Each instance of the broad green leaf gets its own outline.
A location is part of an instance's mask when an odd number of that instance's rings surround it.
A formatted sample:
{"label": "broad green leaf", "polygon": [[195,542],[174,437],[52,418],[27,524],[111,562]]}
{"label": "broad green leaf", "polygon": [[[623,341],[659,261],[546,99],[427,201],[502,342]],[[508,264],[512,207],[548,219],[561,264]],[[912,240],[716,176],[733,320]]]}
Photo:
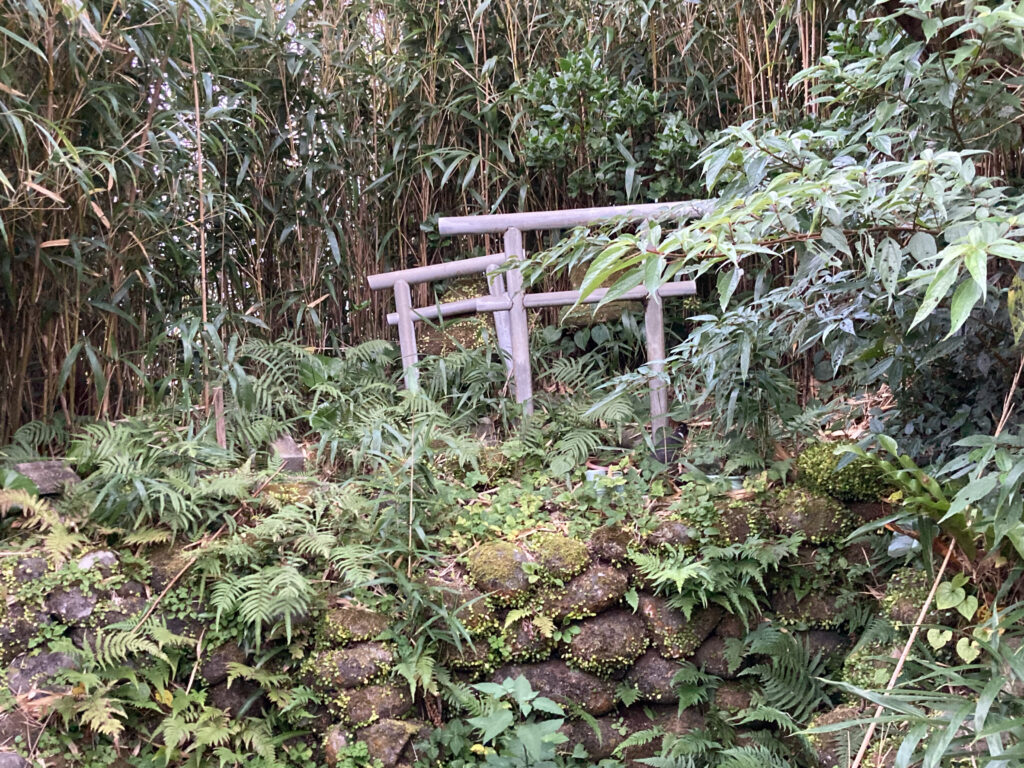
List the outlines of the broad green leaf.
{"label": "broad green leaf", "polygon": [[945,338],[949,338],[961,328],[978,302],[983,296],[983,291],[974,280],[964,280],[957,289],[953,296],[950,307],[950,329]]}

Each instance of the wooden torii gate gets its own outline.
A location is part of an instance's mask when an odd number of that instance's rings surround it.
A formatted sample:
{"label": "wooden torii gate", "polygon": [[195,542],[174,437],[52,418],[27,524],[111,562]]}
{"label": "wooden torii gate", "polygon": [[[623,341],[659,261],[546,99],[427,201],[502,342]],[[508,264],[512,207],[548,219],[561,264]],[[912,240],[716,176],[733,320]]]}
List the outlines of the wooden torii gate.
{"label": "wooden torii gate", "polygon": [[[418,385],[418,355],[414,322],[484,312],[493,313],[498,344],[514,382],[516,398],[526,414],[533,412],[527,309],[573,305],[580,300],[580,291],[526,293],[520,263],[525,259],[522,232],[540,230],[562,230],[612,220],[638,221],[653,218],[687,219],[704,216],[715,202],[702,200],[625,206],[440,218],[439,233],[444,236],[492,234],[504,235],[504,252],[457,261],[372,275],[367,279],[371,290],[393,289],[397,311],[388,315],[388,324],[397,325],[406,387],[412,389]],[[691,280],[664,283],[653,297],[641,286],[626,293],[617,300],[645,300],[645,329],[648,365],[650,372],[650,403],[652,430],[656,434],[667,425],[668,389],[663,377],[665,353],[663,298],[692,295],[697,291]],[[412,306],[410,285],[481,273],[486,274],[490,295],[418,308]],[[598,303],[607,293],[607,289],[597,289],[586,297],[584,303]]]}

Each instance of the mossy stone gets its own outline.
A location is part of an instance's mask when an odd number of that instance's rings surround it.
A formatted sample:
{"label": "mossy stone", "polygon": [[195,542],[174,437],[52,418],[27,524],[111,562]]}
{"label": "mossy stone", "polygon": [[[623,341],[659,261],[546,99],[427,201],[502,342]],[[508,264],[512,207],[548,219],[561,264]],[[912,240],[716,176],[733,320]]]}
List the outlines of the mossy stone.
{"label": "mossy stone", "polygon": [[412,701],[406,687],[392,684],[382,684],[349,690],[339,702],[342,716],[355,728],[368,725],[380,719],[400,718],[412,708]]}
{"label": "mossy stone", "polygon": [[882,470],[869,459],[857,457],[839,469],[840,456],[836,455],[835,450],[844,445],[853,445],[849,442],[818,442],[810,445],[797,457],[795,464],[797,482],[813,492],[830,496],[847,502],[869,501],[876,500],[885,494],[887,487]]}
{"label": "mossy stone", "polygon": [[[902,568],[894,572],[887,583],[886,592],[882,600],[882,607],[885,613],[892,622],[899,625],[913,625],[916,621],[923,605],[930,591],[931,579],[925,572],[914,568]],[[925,617],[925,623],[936,623],[940,614],[933,608]]]}
{"label": "mossy stone", "polygon": [[344,688],[353,688],[367,683],[390,669],[393,662],[393,655],[387,647],[379,643],[371,642],[362,642],[345,648],[327,649],[319,652],[313,660],[312,669],[315,676],[317,685],[331,689]]}
{"label": "mossy stone", "polygon": [[607,565],[597,565],[592,566],[574,578],[563,588],[550,590],[545,596],[543,611],[556,620],[569,619],[580,619],[597,614],[618,603],[626,593],[629,583],[629,578],[626,572]]}
{"label": "mossy stone", "polygon": [[504,632],[505,648],[508,659],[515,662],[531,662],[542,661],[550,656],[555,646],[554,638],[550,635],[546,636],[534,623],[530,617],[525,617],[512,623]]}
{"label": "mossy stone", "polygon": [[682,663],[664,658],[654,650],[647,650],[628,671],[625,678],[626,682],[635,687],[641,700],[649,702],[670,703],[678,701],[680,694],[672,682],[675,677],[684,667]]}
{"label": "mossy stone", "polygon": [[535,692],[565,706],[578,707],[592,716],[598,716],[606,714],[615,708],[615,687],[613,683],[582,670],[569,667],[563,660],[550,660],[542,663],[503,666],[494,672],[492,680],[499,683],[508,678],[514,679],[520,675],[526,678]]}
{"label": "mossy stone", "polygon": [[529,547],[537,562],[543,569],[545,576],[552,580],[563,581],[575,576],[585,569],[589,562],[589,555],[586,544],[576,539],[557,533],[541,532],[532,536],[529,541]]}
{"label": "mossy stone", "polygon": [[735,679],[739,670],[730,664],[727,651],[727,640],[714,634],[703,642],[695,652],[692,661],[695,666],[706,673],[725,679]]}
{"label": "mossy stone", "polygon": [[529,575],[523,566],[533,560],[525,551],[506,541],[494,541],[478,547],[467,556],[467,567],[472,584],[500,604],[509,605],[518,605],[524,602],[531,587]]}
{"label": "mossy stone", "polygon": [[330,609],[324,619],[323,636],[329,643],[342,645],[352,642],[357,642],[375,638],[387,629],[389,623],[386,616],[364,608],[352,606],[345,606]]}
{"label": "mossy stone", "polygon": [[771,603],[777,621],[784,625],[805,625],[824,629],[833,628],[839,625],[842,617],[837,605],[838,596],[824,592],[813,592],[798,600],[793,591],[785,590],[772,596]]}
{"label": "mossy stone", "polygon": [[617,524],[611,524],[600,527],[592,533],[587,546],[594,557],[613,563],[620,563],[625,559],[629,548],[633,542],[633,536],[626,528]]}
{"label": "mossy stone", "polygon": [[784,535],[803,533],[806,540],[816,543],[837,539],[851,530],[852,520],[847,510],[832,499],[811,493],[801,488],[789,488],[782,491],[767,511],[776,528]]}
{"label": "mossy stone", "polygon": [[429,727],[423,721],[409,720],[383,719],[378,722],[358,730],[355,734],[356,740],[366,743],[369,758],[374,761],[380,761],[381,768],[395,768],[399,765],[413,763],[410,744],[418,734],[425,734]]}
{"label": "mossy stone", "polygon": [[752,700],[752,690],[749,683],[733,680],[725,680],[716,690],[712,701],[715,708],[730,715],[735,714],[750,707]]}
{"label": "mossy stone", "polygon": [[713,605],[703,609],[695,609],[689,619],[679,610],[671,607],[665,599],[647,594],[641,594],[639,604],[639,612],[645,621],[654,646],[665,658],[680,659],[691,656],[715,628],[725,612],[719,607]]}
{"label": "mossy stone", "polygon": [[578,634],[573,636],[563,654],[572,665],[589,672],[606,675],[630,666],[641,656],[648,644],[645,624],[642,618],[625,609],[616,609],[580,622]]}

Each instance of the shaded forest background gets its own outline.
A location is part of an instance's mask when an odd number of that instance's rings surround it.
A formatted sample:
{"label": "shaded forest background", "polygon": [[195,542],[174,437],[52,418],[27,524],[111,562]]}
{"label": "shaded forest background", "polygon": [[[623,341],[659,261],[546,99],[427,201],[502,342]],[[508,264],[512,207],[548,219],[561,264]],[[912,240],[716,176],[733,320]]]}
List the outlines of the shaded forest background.
{"label": "shaded forest background", "polygon": [[0,378],[10,390],[0,414],[0,443],[22,423],[60,413],[115,418],[179,390],[194,404],[212,369],[229,370],[239,339],[288,336],[318,350],[386,334],[387,297],[366,290],[367,273],[473,255],[436,235],[437,216],[706,197],[695,160],[708,135],[726,125],[766,116],[788,126],[808,115],[809,87],[787,88],[790,77],[820,56],[826,31],[852,4],[766,1],[700,3],[628,0],[536,2],[420,2],[282,3],[24,0],[0,10],[0,335]]}

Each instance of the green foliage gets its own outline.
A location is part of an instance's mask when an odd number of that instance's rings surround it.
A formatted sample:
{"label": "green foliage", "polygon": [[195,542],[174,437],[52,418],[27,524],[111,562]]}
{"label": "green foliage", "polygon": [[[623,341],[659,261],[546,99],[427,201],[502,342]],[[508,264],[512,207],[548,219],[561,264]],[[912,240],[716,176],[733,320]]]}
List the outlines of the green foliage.
{"label": "green foliage", "polygon": [[842,501],[870,501],[877,500],[885,489],[884,482],[878,469],[870,460],[860,459],[844,462],[844,466],[839,467],[840,458],[837,452],[837,444],[820,442],[806,447],[797,458],[795,465],[797,480],[803,486],[816,493],[833,497]]}

